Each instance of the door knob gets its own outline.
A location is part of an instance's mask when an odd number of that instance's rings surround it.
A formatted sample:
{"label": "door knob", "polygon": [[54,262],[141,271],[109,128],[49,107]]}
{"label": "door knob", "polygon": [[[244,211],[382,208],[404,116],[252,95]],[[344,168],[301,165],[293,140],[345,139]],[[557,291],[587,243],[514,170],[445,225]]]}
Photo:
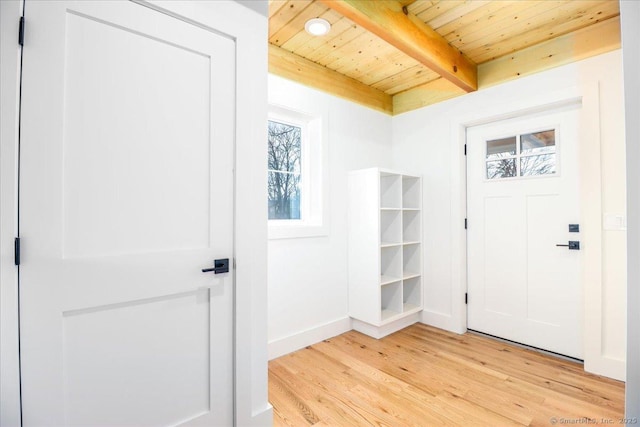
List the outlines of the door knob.
{"label": "door knob", "polygon": [[226,273],[229,272],[229,259],[227,258],[225,259],[220,259],[214,260],[214,267],[212,268],[208,268],[202,269],[203,274],[204,273],[209,272],[213,272],[216,274]]}
{"label": "door knob", "polygon": [[556,244],[557,247],[568,247],[569,250],[580,250],[580,242],[578,241],[569,241],[568,244]]}

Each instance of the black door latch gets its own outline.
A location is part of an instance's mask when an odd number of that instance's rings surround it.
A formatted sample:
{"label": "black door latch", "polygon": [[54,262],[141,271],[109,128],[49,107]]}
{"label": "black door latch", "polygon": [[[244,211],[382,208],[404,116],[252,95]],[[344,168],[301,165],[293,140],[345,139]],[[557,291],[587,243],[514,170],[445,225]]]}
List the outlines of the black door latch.
{"label": "black door latch", "polygon": [[202,273],[209,272],[213,272],[216,274],[226,273],[229,272],[229,260],[230,259],[227,258],[223,259],[216,259],[214,262],[214,267],[212,268],[208,268],[202,269]]}
{"label": "black door latch", "polygon": [[580,242],[578,241],[569,241],[568,244],[558,244],[555,246],[560,247],[568,247],[569,250],[580,250]]}

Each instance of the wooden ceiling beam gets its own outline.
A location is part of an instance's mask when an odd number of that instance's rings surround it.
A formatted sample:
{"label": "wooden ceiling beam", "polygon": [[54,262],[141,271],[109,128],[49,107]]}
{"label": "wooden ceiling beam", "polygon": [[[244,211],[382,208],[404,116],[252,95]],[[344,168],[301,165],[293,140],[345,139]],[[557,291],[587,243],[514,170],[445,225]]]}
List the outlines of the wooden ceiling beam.
{"label": "wooden ceiling beam", "polygon": [[271,73],[342,98],[388,114],[393,114],[392,96],[386,93],[318,64],[294,54],[270,43],[269,48],[269,72]]}
{"label": "wooden ceiling beam", "polygon": [[[479,84],[480,90],[512,80],[544,71],[618,49],[621,45],[620,38],[620,21],[618,16],[596,24],[484,63],[478,66]],[[393,114],[396,115],[457,97],[466,93],[446,80],[440,78],[400,93],[393,96]]]}
{"label": "wooden ceiling beam", "polygon": [[477,66],[451,45],[445,39],[414,15],[408,12],[401,2],[396,0],[319,0],[324,4],[369,31],[375,34],[400,50],[436,72],[441,76],[466,92],[477,90]]}
{"label": "wooden ceiling beam", "polygon": [[450,82],[442,78],[440,78],[403,92],[398,93],[393,96],[393,115],[400,114],[444,101],[453,98],[463,95],[467,93]]}
{"label": "wooden ceiling beam", "polygon": [[621,39],[620,20],[617,16],[612,18],[518,51],[484,63],[478,66],[480,88],[482,89],[515,79],[547,70],[621,48]]}

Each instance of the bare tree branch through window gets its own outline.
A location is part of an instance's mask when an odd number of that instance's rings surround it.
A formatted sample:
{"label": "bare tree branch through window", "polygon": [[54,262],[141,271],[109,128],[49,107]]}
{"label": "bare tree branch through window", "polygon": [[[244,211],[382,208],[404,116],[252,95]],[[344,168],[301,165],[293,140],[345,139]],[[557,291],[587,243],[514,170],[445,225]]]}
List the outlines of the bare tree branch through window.
{"label": "bare tree branch through window", "polygon": [[[556,149],[555,130],[552,129],[533,133],[487,141],[486,169],[487,179],[506,178],[520,176],[532,176],[556,174]],[[521,145],[517,148],[518,139]]]}
{"label": "bare tree branch through window", "polygon": [[268,219],[300,219],[300,203],[301,193],[300,189],[301,173],[301,128],[287,124],[273,121],[268,121]]}

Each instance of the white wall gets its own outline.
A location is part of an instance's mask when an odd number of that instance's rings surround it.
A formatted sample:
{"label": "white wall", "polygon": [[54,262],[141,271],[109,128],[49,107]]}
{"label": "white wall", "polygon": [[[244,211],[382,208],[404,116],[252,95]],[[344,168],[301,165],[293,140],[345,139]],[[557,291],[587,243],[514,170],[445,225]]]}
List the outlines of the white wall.
{"label": "white wall", "polygon": [[466,288],[464,228],[463,223],[465,209],[464,162],[462,147],[464,140],[464,124],[516,110],[524,110],[560,99],[571,94],[583,96],[583,110],[588,111],[593,120],[583,125],[590,128],[595,148],[601,147],[601,181],[593,180],[602,187],[602,210],[595,215],[596,238],[602,238],[602,254],[596,253],[602,262],[602,271],[595,270],[595,277],[588,278],[589,284],[585,290],[585,365],[587,369],[617,378],[624,378],[625,342],[626,261],[625,232],[600,230],[600,213],[625,214],[625,178],[621,58],[620,50],[610,53],[541,73],[398,116],[393,119],[393,147],[395,167],[419,171],[424,176],[424,266],[425,288],[423,322],[461,333],[466,329],[466,311],[463,300]]}
{"label": "white wall", "polygon": [[351,329],[351,324],[348,317],[347,270],[347,171],[376,166],[391,167],[391,117],[276,76],[269,75],[269,103],[292,109],[309,115],[321,117],[327,134],[323,138],[328,147],[328,167],[325,185],[329,185],[328,192],[329,214],[328,235],[319,237],[270,240],[268,246],[269,357],[273,358]]}
{"label": "white wall", "polygon": [[626,402],[625,412],[627,418],[640,417],[640,336],[638,329],[640,322],[640,265],[637,261],[640,257],[640,174],[639,170],[640,162],[640,79],[640,14],[640,2],[628,0],[620,2],[621,9],[622,43],[624,66],[627,163],[628,235],[628,258],[635,262],[629,262],[628,272],[627,367]]}

